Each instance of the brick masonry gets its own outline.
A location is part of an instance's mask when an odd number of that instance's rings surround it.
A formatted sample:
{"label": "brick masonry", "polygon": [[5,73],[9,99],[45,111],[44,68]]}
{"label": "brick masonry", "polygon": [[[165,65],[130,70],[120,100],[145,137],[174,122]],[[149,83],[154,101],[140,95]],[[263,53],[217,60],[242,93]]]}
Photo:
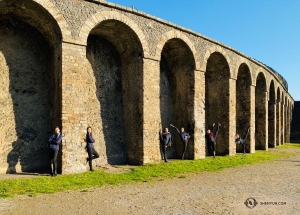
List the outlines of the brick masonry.
{"label": "brick masonry", "polygon": [[[217,155],[234,155],[242,149],[234,143],[235,133],[244,134],[247,126],[251,127],[247,143],[247,152],[253,153],[257,150],[266,150],[289,141],[290,127],[294,105],[294,99],[289,95],[286,82],[281,76],[264,65],[225,45],[192,31],[130,8],[101,1],[71,0],[67,1],[51,0],[1,0],[0,5],[0,138],[0,172],[11,172],[44,170],[49,167],[47,147],[47,140],[56,125],[62,126],[63,142],[59,157],[60,171],[64,174],[86,171],[85,135],[87,126],[91,126],[96,140],[95,146],[100,155],[94,164],[137,164],[155,163],[161,161],[161,151],[157,132],[172,123],[178,127],[183,127],[192,134],[186,155],[188,159],[204,158],[208,155],[204,136],[207,129],[214,122],[221,122],[221,127],[217,143]],[[179,158],[183,147],[175,130],[169,129],[174,136],[174,146],[168,152],[168,157]]]}

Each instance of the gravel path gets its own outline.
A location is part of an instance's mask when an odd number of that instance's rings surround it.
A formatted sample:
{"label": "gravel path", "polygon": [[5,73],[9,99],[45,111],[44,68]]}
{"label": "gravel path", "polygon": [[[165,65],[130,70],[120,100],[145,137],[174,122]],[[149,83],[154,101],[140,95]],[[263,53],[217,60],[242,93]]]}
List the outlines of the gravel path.
{"label": "gravel path", "polygon": [[[279,160],[268,163],[263,163],[227,169],[215,173],[208,172],[197,174],[190,174],[185,178],[177,178],[154,182],[141,183],[130,185],[125,185],[114,187],[107,186],[107,187],[88,189],[87,191],[72,191],[54,194],[42,195],[35,197],[21,196],[10,199],[4,199],[0,200],[0,215],[13,214],[88,214],[143,214],[241,214],[300,214],[300,149],[293,149],[298,154],[286,160]],[[250,197],[254,198],[258,204],[252,209],[248,208],[244,203]]]}

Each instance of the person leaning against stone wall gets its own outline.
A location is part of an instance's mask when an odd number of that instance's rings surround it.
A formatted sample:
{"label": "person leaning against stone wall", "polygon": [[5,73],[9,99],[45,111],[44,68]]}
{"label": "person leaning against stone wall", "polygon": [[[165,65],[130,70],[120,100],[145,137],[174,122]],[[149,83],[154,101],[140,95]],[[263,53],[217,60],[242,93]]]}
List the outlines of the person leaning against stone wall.
{"label": "person leaning against stone wall", "polygon": [[159,131],[160,141],[162,146],[164,157],[165,162],[169,162],[167,160],[167,147],[172,145],[173,140],[172,137],[171,133],[169,133],[169,131],[167,127],[166,127],[163,133],[160,129]]}
{"label": "person leaning against stone wall", "polygon": [[51,176],[57,176],[57,157],[59,149],[59,147],[62,141],[62,136],[60,132],[60,128],[57,126],[56,125],[54,132],[54,134],[50,137],[48,143],[49,141],[49,154],[50,158],[51,172]]}
{"label": "person leaning against stone wall", "polygon": [[98,153],[94,148],[94,143],[95,141],[92,135],[92,129],[91,127],[87,127],[86,142],[86,149],[88,154],[88,158],[86,159],[89,164],[90,171],[94,171],[93,167],[92,166],[92,160],[98,158],[99,158],[99,154]]}

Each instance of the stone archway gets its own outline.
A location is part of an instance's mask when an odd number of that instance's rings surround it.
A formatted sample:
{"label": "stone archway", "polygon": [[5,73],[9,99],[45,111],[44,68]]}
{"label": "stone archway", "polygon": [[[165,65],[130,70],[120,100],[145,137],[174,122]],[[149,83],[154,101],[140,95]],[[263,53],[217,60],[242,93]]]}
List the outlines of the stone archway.
{"label": "stone archway", "polygon": [[88,86],[91,92],[96,92],[96,95],[87,95],[89,99],[92,103],[88,109],[88,122],[90,126],[95,127],[94,132],[95,138],[99,140],[98,146],[104,153],[104,158],[100,162],[112,164],[142,164],[143,162],[143,74],[143,49],[139,39],[135,32],[127,25],[119,20],[111,19],[100,21],[90,32],[87,41],[87,48],[86,55],[91,67],[88,73],[92,78],[91,82]]}
{"label": "stone archway", "polygon": [[13,173],[23,171],[44,171],[49,168],[48,147],[48,140],[53,131],[53,127],[57,125],[61,127],[61,42],[62,34],[58,24],[51,14],[47,10],[37,3],[33,1],[20,2],[12,1],[0,1],[0,59],[1,76],[0,79],[2,85],[0,100],[7,101],[0,108],[6,113],[4,117],[0,116],[0,132],[8,135],[1,136],[1,147],[6,148],[1,151],[1,157],[6,157],[0,165],[1,172]]}
{"label": "stone archway", "polygon": [[206,129],[211,128],[212,123],[221,123],[222,127],[221,126],[222,131],[220,131],[218,135],[217,140],[216,155],[224,155],[229,154],[229,97],[229,82],[230,74],[229,65],[227,61],[223,55],[219,52],[215,52],[210,55],[207,61],[206,67],[205,80],[205,119]]}
{"label": "stone archway", "polygon": [[[179,128],[184,127],[185,131],[192,133],[193,132],[194,94],[194,78],[195,62],[192,51],[184,41],[178,38],[173,38],[166,42],[162,50],[160,64],[160,116],[162,124],[162,127],[169,127],[170,122]],[[168,158],[182,158],[183,145],[181,143],[179,136],[175,130],[171,130],[174,135],[174,145],[168,152]],[[193,141],[192,137],[189,141],[189,145],[188,150],[185,155],[185,158],[194,159]]]}
{"label": "stone archway", "polygon": [[255,97],[255,150],[266,150],[267,148],[267,124],[267,118],[266,120],[267,115],[266,111],[267,105],[266,106],[267,100],[266,91],[267,93],[266,85],[266,81],[265,77],[263,73],[259,73],[256,80]]}
{"label": "stone archway", "polygon": [[276,147],[276,98],[274,82],[273,79],[270,84],[269,91],[268,111],[268,147],[272,148]]}
{"label": "stone archway", "polygon": [[[243,138],[245,137],[247,130],[247,129],[250,125],[251,115],[250,109],[251,111],[251,98],[250,93],[251,93],[250,89],[252,81],[251,80],[251,76],[249,68],[247,64],[244,63],[240,65],[238,72],[236,84],[236,133],[238,134]],[[246,143],[246,151],[250,153],[250,143],[249,139],[250,135],[249,136],[245,143]],[[237,144],[236,148],[236,152],[243,152],[243,147]]]}
{"label": "stone archway", "polygon": [[280,136],[281,131],[280,133],[281,127],[281,113],[280,115],[281,111],[281,99],[280,95],[281,95],[279,87],[277,88],[276,103],[276,146],[279,146],[280,144],[281,134]]}

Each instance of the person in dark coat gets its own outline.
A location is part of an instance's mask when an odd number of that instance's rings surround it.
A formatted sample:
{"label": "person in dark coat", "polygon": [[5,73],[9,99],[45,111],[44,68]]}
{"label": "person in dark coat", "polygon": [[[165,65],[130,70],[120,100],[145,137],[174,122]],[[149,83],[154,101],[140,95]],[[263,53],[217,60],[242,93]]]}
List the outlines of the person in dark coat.
{"label": "person in dark coat", "polygon": [[249,133],[250,129],[250,127],[248,127],[247,130],[245,137],[243,138],[240,137],[239,134],[236,134],[235,140],[236,144],[243,145],[243,151],[244,151],[243,155],[245,155],[246,151],[245,150],[245,141]]}
{"label": "person in dark coat", "polygon": [[182,154],[182,160],[184,159],[184,155],[186,151],[187,147],[188,141],[190,137],[189,133],[185,132],[183,126],[179,132],[179,129],[178,128],[171,124],[169,125],[174,128],[175,128],[178,134],[179,134],[184,147]]}
{"label": "person in dark coat", "polygon": [[172,137],[171,133],[169,133],[168,128],[165,128],[163,134],[160,130],[159,132],[160,140],[162,146],[164,157],[165,162],[169,162],[167,160],[167,147],[172,145],[173,140]]}
{"label": "person in dark coat", "polygon": [[218,122],[218,126],[214,134],[213,131],[213,130],[215,123],[213,123],[212,128],[207,130],[207,132],[205,136],[206,138],[207,144],[210,154],[212,154],[215,159],[216,151],[215,153],[216,149],[216,139],[219,131],[219,127],[222,125],[219,123]]}
{"label": "person in dark coat", "polygon": [[55,129],[54,134],[50,137],[48,141],[49,143],[49,153],[50,157],[51,171],[51,176],[57,176],[57,157],[59,149],[59,147],[62,141],[62,135],[61,135],[59,127],[57,126]]}
{"label": "person in dark coat", "polygon": [[99,154],[98,153],[94,148],[94,143],[95,141],[92,135],[92,129],[91,127],[87,127],[86,142],[86,148],[88,155],[87,162],[89,162],[89,165],[90,171],[94,171],[93,167],[92,166],[92,160],[98,158],[99,158]]}

